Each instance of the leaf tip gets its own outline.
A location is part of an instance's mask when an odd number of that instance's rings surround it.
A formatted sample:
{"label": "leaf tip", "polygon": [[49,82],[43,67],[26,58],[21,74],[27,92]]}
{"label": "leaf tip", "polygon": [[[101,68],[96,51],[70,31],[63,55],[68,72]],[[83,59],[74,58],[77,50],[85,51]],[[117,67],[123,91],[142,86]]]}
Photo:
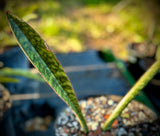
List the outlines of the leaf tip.
{"label": "leaf tip", "polygon": [[8,9],[6,12],[7,18],[11,13]]}
{"label": "leaf tip", "polygon": [[6,12],[7,16],[10,12],[8,9]]}
{"label": "leaf tip", "polygon": [[9,20],[10,17],[11,19],[12,13],[12,12],[8,10],[6,12],[7,19]]}

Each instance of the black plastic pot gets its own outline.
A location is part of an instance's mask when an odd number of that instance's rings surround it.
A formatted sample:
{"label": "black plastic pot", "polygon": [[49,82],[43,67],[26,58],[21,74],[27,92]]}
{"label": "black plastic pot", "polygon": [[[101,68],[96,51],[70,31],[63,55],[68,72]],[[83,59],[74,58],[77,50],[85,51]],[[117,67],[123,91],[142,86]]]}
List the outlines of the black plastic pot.
{"label": "black plastic pot", "polygon": [[[159,111],[160,113],[160,97],[159,93],[160,89],[160,70],[149,83],[145,88],[145,91],[148,96],[151,100],[152,102],[156,107]],[[140,59],[138,62],[139,66],[142,71],[143,74],[151,65],[155,60],[152,58],[143,58],[145,59]]]}
{"label": "black plastic pot", "polygon": [[[149,82],[147,86],[143,89],[146,94],[154,105],[159,112],[160,112],[160,97],[159,93],[160,89],[160,74],[158,74],[160,73],[156,74],[154,78]],[[134,63],[136,64],[130,64],[128,68],[129,70],[137,81],[139,78],[145,71],[139,64],[140,63]],[[137,61],[139,62],[141,60]]]}
{"label": "black plastic pot", "polygon": [[11,109],[9,109],[5,114],[3,117],[0,121],[0,136],[16,136],[14,126],[12,120]]}
{"label": "black plastic pot", "polygon": [[[53,127],[55,115],[54,114],[54,108],[52,107],[47,103],[46,102],[42,103],[36,103],[32,102],[32,103],[25,104],[24,106],[19,107],[15,107],[13,115],[15,117],[13,121],[14,123],[16,134],[16,136],[54,136],[54,131]],[[51,123],[46,131],[42,130],[43,131],[38,130],[32,131],[27,131],[25,126],[25,122],[28,120],[32,119],[38,116],[39,117],[43,117],[47,116],[48,115],[52,116],[52,120],[53,119]]]}
{"label": "black plastic pot", "polygon": [[[143,73],[154,63],[155,59],[156,46],[152,44],[150,45],[139,44],[135,44],[133,43],[128,47],[131,58],[136,58],[133,60],[135,60],[134,62],[130,61],[128,63],[128,68],[131,73],[136,80],[138,80]],[[154,105],[159,112],[160,112],[160,97],[159,93],[160,89],[160,70],[154,77],[143,90],[145,90],[144,91]],[[140,49],[144,49],[142,50],[140,52]]]}

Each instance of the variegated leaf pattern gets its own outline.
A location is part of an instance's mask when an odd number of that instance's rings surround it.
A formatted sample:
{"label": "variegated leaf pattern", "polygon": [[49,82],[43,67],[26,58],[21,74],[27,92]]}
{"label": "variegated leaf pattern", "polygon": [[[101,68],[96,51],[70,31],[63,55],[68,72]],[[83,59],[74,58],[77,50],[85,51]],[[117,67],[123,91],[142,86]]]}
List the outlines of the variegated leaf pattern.
{"label": "variegated leaf pattern", "polygon": [[19,45],[28,58],[38,70],[42,76],[48,83],[53,89],[72,109],[77,117],[78,117],[79,121],[85,132],[89,132],[87,127],[86,122],[81,112],[74,90],[73,90],[70,82],[63,69],[61,65],[56,58],[54,54],[50,51],[48,47],[44,41],[34,29],[22,20],[17,17],[10,12],[8,12],[7,15],[11,28],[16,38],[19,43]]}

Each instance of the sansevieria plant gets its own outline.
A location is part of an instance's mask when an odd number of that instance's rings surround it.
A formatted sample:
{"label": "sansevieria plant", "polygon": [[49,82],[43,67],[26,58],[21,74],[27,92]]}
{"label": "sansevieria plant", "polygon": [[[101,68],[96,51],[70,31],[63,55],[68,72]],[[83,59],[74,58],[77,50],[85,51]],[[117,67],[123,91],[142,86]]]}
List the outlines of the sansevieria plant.
{"label": "sansevieria plant", "polygon": [[[69,106],[70,106],[73,111],[77,117],[85,133],[88,133],[88,126],[87,128],[86,122],[83,116],[74,91],[70,82],[61,65],[58,61],[55,56],[48,47],[47,44],[32,27],[25,22],[14,15],[11,12],[7,12],[7,17],[11,28],[13,33],[19,44],[19,45],[25,54],[41,75],[45,80],[62,100]],[[157,51],[156,60],[155,62],[149,69],[136,83],[130,90],[123,98],[117,106],[113,112],[106,121],[102,129],[105,131],[109,129],[116,118],[120,115],[123,110],[147,84],[154,76],[159,70],[160,68],[160,46]]]}

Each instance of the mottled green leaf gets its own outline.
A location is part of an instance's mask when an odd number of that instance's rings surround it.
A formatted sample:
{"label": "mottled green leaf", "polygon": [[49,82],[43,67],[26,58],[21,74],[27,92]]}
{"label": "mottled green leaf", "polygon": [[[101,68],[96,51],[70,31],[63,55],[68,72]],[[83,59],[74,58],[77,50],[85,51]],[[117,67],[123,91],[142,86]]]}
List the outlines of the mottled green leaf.
{"label": "mottled green leaf", "polygon": [[0,76],[0,83],[18,83],[20,81],[17,79],[8,77],[2,76]]}
{"label": "mottled green leaf", "polygon": [[19,69],[3,68],[4,69],[0,69],[0,76],[21,76],[32,79],[37,80],[43,82],[45,81],[40,77],[42,76],[35,74],[32,73],[28,70]]}
{"label": "mottled green leaf", "polygon": [[10,25],[13,32],[19,43],[19,45],[28,58],[38,70],[43,77],[58,95],[70,106],[79,120],[81,125],[86,133],[87,131],[88,133],[88,129],[84,118],[81,112],[77,99],[73,90],[71,84],[66,75],[61,65],[57,60],[53,53],[51,52],[46,44],[38,34],[38,33],[34,31],[32,27],[31,27],[26,23],[25,22],[14,15],[8,11],[7,15],[9,22]]}

